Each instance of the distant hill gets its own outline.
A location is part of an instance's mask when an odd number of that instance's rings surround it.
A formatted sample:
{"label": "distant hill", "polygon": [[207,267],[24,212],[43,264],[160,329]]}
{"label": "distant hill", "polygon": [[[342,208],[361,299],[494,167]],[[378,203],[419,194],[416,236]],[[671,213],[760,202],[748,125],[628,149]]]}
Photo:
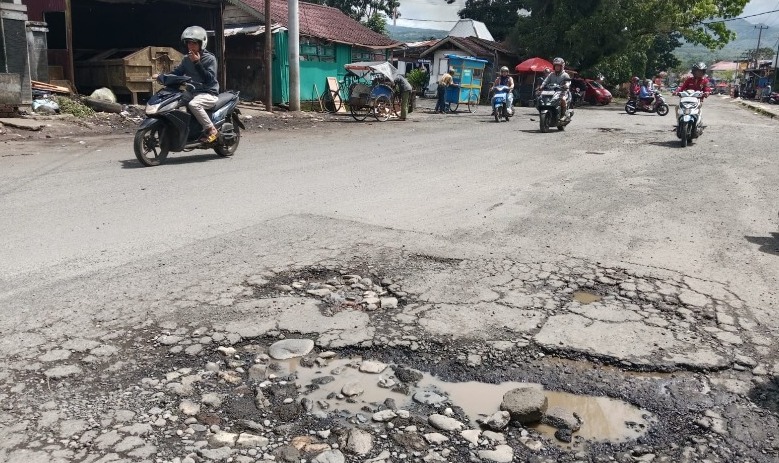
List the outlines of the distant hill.
{"label": "distant hill", "polygon": [[389,23],[387,26],[387,35],[393,39],[402,42],[414,42],[435,39],[440,39],[445,37],[449,34],[447,30],[431,29],[414,28],[399,26],[393,26]]}
{"label": "distant hill", "polygon": [[[713,62],[719,60],[736,60],[742,57],[744,52],[750,50],[754,50],[757,46],[759,30],[755,29],[755,25],[743,19],[738,19],[727,23],[729,29],[735,32],[737,36],[735,40],[726,45],[723,49],[712,51],[702,46],[693,46],[687,43],[673,52],[681,62],[685,64],[702,60],[707,62]],[[776,50],[779,39],[779,27],[771,27],[763,31],[760,46],[762,48],[767,47]]]}

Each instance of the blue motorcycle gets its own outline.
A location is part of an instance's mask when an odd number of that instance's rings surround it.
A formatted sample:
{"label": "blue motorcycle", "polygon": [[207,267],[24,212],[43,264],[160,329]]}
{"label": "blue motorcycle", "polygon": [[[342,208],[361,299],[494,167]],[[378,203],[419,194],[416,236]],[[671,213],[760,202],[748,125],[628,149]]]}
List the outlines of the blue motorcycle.
{"label": "blue motorcycle", "polygon": [[513,115],[513,108],[510,107],[508,98],[510,90],[509,86],[501,86],[493,87],[493,94],[491,102],[494,117],[496,122],[500,122],[501,118],[508,122]]}

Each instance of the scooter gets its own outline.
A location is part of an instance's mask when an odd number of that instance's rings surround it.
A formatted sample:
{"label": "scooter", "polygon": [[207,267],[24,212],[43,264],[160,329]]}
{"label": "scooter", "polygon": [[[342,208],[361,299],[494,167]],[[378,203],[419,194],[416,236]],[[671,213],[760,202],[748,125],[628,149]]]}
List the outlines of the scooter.
{"label": "scooter", "polygon": [[541,133],[548,133],[551,127],[556,126],[558,130],[563,131],[570,122],[575,111],[568,109],[565,115],[560,115],[561,109],[561,100],[563,96],[568,91],[565,87],[555,84],[551,84],[543,88],[538,95],[536,102],[537,110],[539,111],[540,129]]}
{"label": "scooter", "polygon": [[203,129],[200,124],[187,110],[187,105],[192,98],[190,91],[194,89],[190,77],[167,74],[161,74],[156,78],[164,87],[149,100],[145,109],[146,118],[140,125],[134,138],[134,149],[137,159],[145,166],[157,166],[164,162],[170,152],[186,152],[198,149],[213,149],[217,155],[224,157],[232,156],[238,148],[241,132],[245,127],[240,120],[237,106],[239,99],[239,93],[230,91],[219,94],[215,106],[207,112],[219,133],[215,141],[206,143],[199,140]]}
{"label": "scooter", "polygon": [[643,112],[656,113],[661,116],[666,116],[669,112],[669,107],[660,92],[654,91],[654,102],[649,106],[642,104],[637,97],[633,96],[629,99],[624,108],[626,113],[632,115],[639,111]]}
{"label": "scooter", "polygon": [[767,102],[770,104],[779,104],[779,92],[774,92],[770,94],[770,95]]}
{"label": "scooter", "polygon": [[493,88],[494,93],[491,101],[492,105],[495,122],[500,122],[501,118],[505,119],[505,121],[509,121],[510,117],[512,117],[514,113],[513,109],[508,104],[509,87],[501,85]]}
{"label": "scooter", "polygon": [[701,135],[705,127],[702,121],[701,107],[704,94],[703,92],[694,90],[686,90],[679,93],[680,101],[677,111],[677,119],[676,136],[680,139],[682,147],[686,147],[688,144],[692,144],[693,140]]}

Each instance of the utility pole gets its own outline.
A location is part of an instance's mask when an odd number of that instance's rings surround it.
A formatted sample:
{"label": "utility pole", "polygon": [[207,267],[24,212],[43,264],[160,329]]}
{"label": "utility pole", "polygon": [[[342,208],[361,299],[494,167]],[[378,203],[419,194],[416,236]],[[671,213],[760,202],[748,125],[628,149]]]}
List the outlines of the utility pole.
{"label": "utility pole", "polygon": [[272,35],[272,26],[273,22],[271,14],[271,0],[265,0],[265,84],[265,109],[269,112],[273,113],[272,84],[272,50],[273,46]]}
{"label": "utility pole", "polygon": [[762,33],[762,31],[768,29],[768,26],[764,26],[763,25],[759,26],[754,26],[755,29],[759,29],[759,34],[757,46],[754,57],[755,59],[755,69],[759,69],[759,62],[758,55],[760,48]]}
{"label": "utility pole", "polygon": [[397,8],[397,4],[393,9],[393,26],[397,26],[398,6]]}
{"label": "utility pole", "polygon": [[299,53],[300,49],[299,40],[299,29],[298,0],[288,0],[288,37],[289,59],[289,107],[290,111],[300,111],[300,62]]}

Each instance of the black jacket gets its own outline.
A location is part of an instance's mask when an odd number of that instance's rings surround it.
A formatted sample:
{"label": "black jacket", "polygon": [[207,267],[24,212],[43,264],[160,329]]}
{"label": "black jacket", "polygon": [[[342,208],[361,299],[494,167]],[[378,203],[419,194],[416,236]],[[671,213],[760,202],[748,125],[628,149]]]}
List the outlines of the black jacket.
{"label": "black jacket", "polygon": [[195,89],[192,93],[196,94],[201,93],[208,93],[214,95],[219,95],[219,84],[216,78],[217,68],[217,61],[214,55],[206,50],[202,50],[200,60],[196,63],[192,62],[187,54],[182,61],[172,72],[172,74],[191,77]]}

